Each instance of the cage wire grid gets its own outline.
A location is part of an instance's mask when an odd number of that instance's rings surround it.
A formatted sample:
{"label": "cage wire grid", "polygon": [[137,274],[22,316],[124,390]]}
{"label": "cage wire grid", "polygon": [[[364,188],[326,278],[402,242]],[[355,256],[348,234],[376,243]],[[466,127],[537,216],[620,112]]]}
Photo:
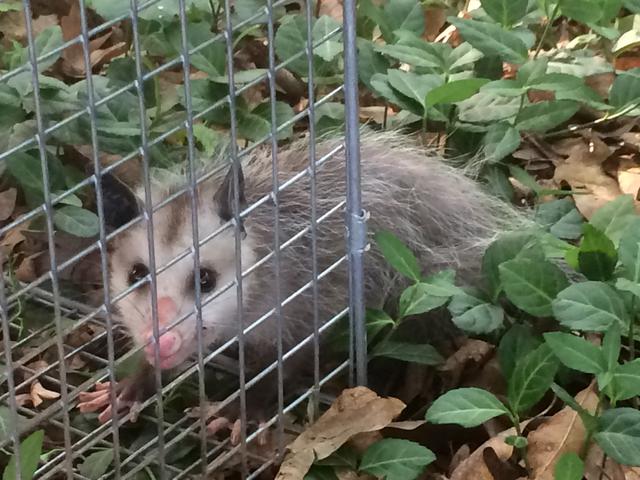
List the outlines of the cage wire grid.
{"label": "cage wire grid", "polygon": [[[359,141],[355,0],[344,0],[343,24],[316,41],[312,36],[313,2],[304,2],[307,33],[306,45],[295,55],[278,64],[274,49],[274,9],[290,2],[286,0],[265,0],[265,6],[249,18],[233,26],[229,0],[224,0],[224,30],[200,45],[190,46],[187,31],[189,27],[185,0],[178,0],[181,54],[145,72],[139,29],[139,12],[158,4],[161,0],[131,1],[128,13],[89,29],[86,0],[78,0],[82,33],[42,56],[37,55],[30,0],[22,0],[27,40],[28,61],[13,70],[0,74],[0,85],[22,74],[32,78],[36,134],[0,153],[1,163],[25,149],[37,147],[42,173],[44,202],[0,228],[2,236],[44,214],[50,270],[29,283],[17,282],[4,270],[0,299],[6,387],[0,399],[10,412],[10,434],[0,444],[20,464],[20,442],[25,433],[45,425],[62,434],[61,447],[41,459],[34,478],[86,478],[77,471],[78,460],[94,448],[114,448],[113,464],[103,478],[128,479],[152,467],[161,479],[210,475],[239,453],[242,478],[256,478],[280,458],[265,458],[250,451],[250,446],[264,430],[276,426],[277,452],[284,452],[284,415],[308,401],[317,409],[324,397],[320,389],[337,376],[348,373],[351,383],[366,383],[366,343],[364,321],[362,261],[366,247],[366,219],[360,204]],[[110,312],[110,307],[147,283],[151,289],[154,356],[159,361],[158,339],[161,333],[157,308],[157,276],[188,256],[193,257],[195,302],[192,310],[162,328],[169,330],[195,314],[198,350],[195,361],[163,386],[159,368],[154,369],[156,393],[141,404],[141,409],[154,404],[154,414],[141,414],[138,421],[157,423],[157,433],[132,447],[121,446],[121,429],[126,419],[119,415],[88,432],[71,423],[70,412],[77,404],[79,394],[104,381],[116,382],[116,365],[131,358],[144,347],[132,348]],[[230,222],[235,234],[235,280],[206,296],[199,290],[200,248],[230,226],[226,224],[200,240],[196,188],[217,172],[196,176],[194,122],[226,104],[230,111],[230,158],[232,166],[234,215]],[[144,212],[111,233],[105,227],[102,188],[95,188],[100,228],[97,240],[65,260],[58,261],[52,208],[88,186],[101,186],[101,177],[138,158],[143,160]],[[98,252],[104,286],[108,281],[107,243],[119,234],[141,222],[146,224],[150,268],[148,276],[115,295],[104,287],[102,305],[97,308],[66,298],[61,291],[60,274]],[[234,446],[227,440],[216,440],[206,435],[204,413],[195,418],[184,415],[176,420],[164,419],[164,397],[196,374],[201,412],[205,410],[205,370],[211,367],[238,375],[240,387],[223,401],[221,407],[239,398],[241,407],[240,442]],[[247,327],[239,309],[238,334],[213,351],[207,352],[202,340],[202,308],[233,287],[239,304],[243,301],[242,279],[270,260],[274,264],[275,307]],[[38,65],[73,45],[81,45],[86,78],[86,106],[49,126],[43,106]],[[96,95],[92,78],[89,39],[123,21],[131,22],[135,80],[102,97]],[[62,192],[52,192],[46,140],[56,132],[81,117],[90,123],[93,174]],[[108,166],[101,165],[98,132],[98,109],[131,89],[137,94],[141,126],[139,147]],[[182,69],[186,103],[186,120],[162,133],[151,135],[146,114],[144,84],[176,66]],[[187,184],[156,205],[151,204],[150,149],[182,130],[187,134]],[[168,263],[155,265],[153,214],[186,192],[190,202],[193,245]],[[201,111],[194,112],[191,94],[190,57],[219,41],[225,42],[229,94]],[[266,15],[268,56],[267,72],[239,86],[234,82],[233,33]],[[271,133],[240,150],[237,140],[236,97],[266,80],[269,88]],[[238,165],[241,159],[269,141],[271,149],[273,191],[240,212]],[[243,271],[240,245],[242,220],[260,206],[275,205],[273,250]],[[278,126],[276,115],[276,73],[306,55],[308,106]],[[308,177],[310,186],[310,224],[285,241],[279,238],[279,193]],[[245,378],[244,337],[274,314],[277,319],[277,360],[251,379]],[[280,184],[278,168],[278,133],[307,117],[309,166]],[[313,50],[338,35],[343,34],[344,84],[316,99]],[[281,298],[280,253],[307,234],[311,236],[312,279],[292,294]],[[316,170],[340,151],[346,156],[347,196],[322,215],[317,214]],[[319,158],[316,150],[315,109],[343,94],[345,106],[345,142]],[[289,351],[283,351],[281,308],[311,289],[314,332]],[[277,414],[250,434],[247,430],[246,401],[253,385],[275,370],[278,375]],[[318,318],[319,280],[346,263],[349,274],[349,304],[331,319]],[[320,336],[348,313],[350,325],[350,356],[323,376],[319,370]],[[313,384],[286,404],[283,391],[283,362],[309,343],[313,345]],[[344,254],[323,271],[317,265],[316,229],[330,217],[343,214],[347,234]],[[20,326],[11,320],[26,300],[53,311],[53,323],[11,343]],[[55,386],[61,397],[44,408],[20,406],[16,396],[35,381]],[[189,465],[177,467],[165,459],[186,438],[199,440],[200,457]],[[95,366],[90,377],[81,382],[69,382],[68,361],[77,356]],[[65,343],[69,335],[90,325],[100,332],[81,345]],[[57,358],[40,369],[27,366],[49,348],[55,348]],[[236,342],[240,348],[237,363],[223,353]],[[45,335],[50,337],[35,347],[30,344]],[[15,352],[28,344],[30,348],[16,358]],[[128,349],[116,359],[116,350]],[[15,478],[22,480],[19,468]],[[109,401],[116,401],[112,390]]]}

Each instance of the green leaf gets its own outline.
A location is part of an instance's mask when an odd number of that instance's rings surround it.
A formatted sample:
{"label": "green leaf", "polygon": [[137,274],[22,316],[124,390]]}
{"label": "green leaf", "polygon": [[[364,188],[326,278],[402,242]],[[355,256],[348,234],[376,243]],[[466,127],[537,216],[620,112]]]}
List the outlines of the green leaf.
{"label": "green leaf", "polygon": [[593,436],[596,442],[606,454],[620,464],[631,466],[640,466],[640,411],[632,408],[617,408],[604,411],[601,415],[598,421],[598,432]]}
{"label": "green leaf", "polygon": [[303,478],[303,480],[338,480],[333,468],[329,466],[325,466],[314,464],[310,468]]}
{"label": "green leaf", "polygon": [[444,359],[433,346],[426,344],[416,344],[387,340],[374,347],[371,357],[383,357],[392,358],[412,363],[424,365],[438,365],[443,363]]}
{"label": "green leaf", "polygon": [[[288,21],[281,23],[276,32],[274,43],[276,53],[280,60],[286,61],[295,56],[296,58],[292,60],[288,64],[288,68],[298,74],[306,77],[308,74],[308,59],[306,54],[298,56],[304,49],[307,43],[307,23],[305,15],[293,15]],[[326,63],[320,56],[314,59],[314,72],[317,74],[328,73],[331,69],[330,65],[337,62]],[[315,19],[313,19],[314,26],[315,26]]]}
{"label": "green leaf", "polygon": [[[226,46],[223,39],[219,39],[194,53],[189,56],[190,61],[193,66],[213,77],[225,75],[226,57]],[[187,31],[187,37],[188,47],[191,49],[210,41],[215,37],[208,22],[190,22]],[[182,52],[182,41],[180,24],[177,22],[172,24],[167,30],[167,37],[170,44],[176,52]]]}
{"label": "green leaf", "polygon": [[602,351],[599,347],[580,337],[566,333],[558,332],[550,332],[544,334],[545,342],[551,349],[556,357],[566,366],[572,369],[585,373],[598,374],[607,370],[607,364]]}
{"label": "green leaf", "polygon": [[66,232],[79,237],[91,237],[95,235],[99,232],[99,219],[96,214],[88,210],[78,207],[69,205],[60,208],[55,211],[53,219],[55,226]]}
{"label": "green leaf", "polygon": [[[63,44],[63,37],[61,27],[57,25],[43,29],[38,35],[35,40],[36,58],[42,56],[54,51]],[[62,52],[58,50],[58,52],[49,57],[45,60],[39,62],[38,67],[39,72],[44,72],[56,62],[60,57]],[[28,50],[25,48],[22,53],[19,64],[29,63],[29,59]]]}
{"label": "green leaf", "polygon": [[612,323],[617,322],[624,328],[628,327],[629,317],[622,299],[617,292],[607,284],[602,282],[589,281],[574,284],[559,293],[553,303],[553,312],[560,324],[568,328],[585,331],[606,331]]}
{"label": "green leaf", "polygon": [[[42,445],[44,437],[44,430],[37,430],[31,434],[20,443],[20,471],[22,480],[31,480],[37,468],[42,449]],[[12,456],[3,473],[3,480],[15,480],[17,477],[15,456]]]}
{"label": "green leaf", "polygon": [[526,437],[511,435],[512,436],[507,436],[505,439],[505,443],[516,448],[521,449],[526,448],[528,445],[528,441]]}
{"label": "green leaf", "polygon": [[388,231],[379,231],[374,236],[374,240],[387,261],[400,273],[416,282],[420,281],[420,274],[421,270],[416,257],[406,245],[392,233]]}
{"label": "green leaf", "polygon": [[[129,14],[130,10],[130,0],[87,0],[87,5],[96,11],[102,17],[106,20],[113,20],[123,15]],[[146,20],[158,20],[165,19],[177,16],[179,12],[179,4],[173,0],[160,0],[142,8],[139,4],[139,17]],[[209,0],[185,0],[185,5],[188,11],[193,7],[197,7],[200,11],[210,12]]]}
{"label": "green leaf", "polygon": [[475,334],[484,334],[493,332],[499,329],[504,324],[504,310],[500,306],[487,303],[482,303],[472,307],[462,314],[451,318],[456,326],[465,332]]}
{"label": "green leaf", "polygon": [[579,404],[576,401],[567,391],[555,383],[552,383],[551,388],[555,395],[571,408],[578,413],[585,427],[590,431],[594,431],[596,427],[597,418]]}
{"label": "green leaf", "polygon": [[462,388],[451,390],[438,398],[433,403],[426,413],[425,418],[429,422],[437,424],[456,424],[468,428],[477,426],[492,418],[506,414],[510,416],[510,412],[491,392],[474,387],[469,388]]}
{"label": "green leaf", "polygon": [[491,124],[483,140],[484,148],[484,155],[487,160],[494,163],[498,162],[515,151],[520,146],[521,140],[520,133],[512,126],[505,122]]}
{"label": "green leaf", "polygon": [[515,126],[520,130],[544,133],[549,130],[568,120],[579,110],[579,103],[569,100],[558,100],[556,101],[545,101],[532,104],[524,107],[516,119]]}
{"label": "green leaf", "polygon": [[580,271],[590,280],[601,280],[605,281],[611,278],[617,262],[618,256],[613,242],[601,231],[590,224],[584,224],[584,234],[578,252],[578,260]]}
{"label": "green leaf", "polygon": [[634,295],[640,299],[640,283],[634,282],[625,278],[617,278],[615,285],[616,289],[623,291],[628,292]]}
{"label": "green leaf", "polygon": [[432,74],[424,75],[419,75],[412,72],[407,72],[397,69],[390,69],[387,75],[388,81],[392,88],[416,102],[424,108],[427,93],[432,89],[442,84],[443,80],[439,75]]}
{"label": "green leaf", "polygon": [[[238,127],[238,135],[252,141],[259,141],[271,134],[271,105],[270,101],[266,101],[257,106],[250,112],[239,112]],[[276,128],[279,128],[294,117],[293,109],[285,102],[276,101],[275,108],[276,112]],[[290,125],[282,129],[277,134],[277,138],[281,140],[289,138],[293,133],[293,125]]]}
{"label": "green leaf", "polygon": [[399,302],[400,312],[400,316],[403,317],[425,313],[440,307],[448,301],[451,295],[442,295],[432,293],[432,289],[429,284],[420,282],[405,289],[401,295]]}
{"label": "green leaf", "polygon": [[17,11],[23,10],[22,9],[22,7],[19,1],[12,2],[8,0],[0,4],[0,12]]}
{"label": "green leaf", "polygon": [[623,0],[623,4],[625,8],[626,8],[633,13],[637,14],[640,13],[640,0]]}
{"label": "green leaf", "polygon": [[384,22],[377,22],[380,27],[385,39],[389,43],[393,43],[393,32],[399,30],[409,31],[420,37],[424,31],[424,14],[422,6],[418,0],[394,0],[385,2],[383,10],[384,18]]}
{"label": "green leaf", "polygon": [[584,465],[582,459],[574,452],[565,452],[558,460],[554,468],[554,480],[582,480],[584,473]]}
{"label": "green leaf", "polygon": [[553,382],[558,367],[558,363],[555,356],[547,344],[542,344],[527,355],[517,363],[511,379],[508,385],[508,397],[510,406],[513,411],[519,413],[526,411],[537,403],[544,395],[548,390]]}
{"label": "green leaf", "polygon": [[348,445],[344,445],[328,457],[316,461],[315,465],[339,467],[347,467],[351,469],[356,470],[360,455],[354,448]]}
{"label": "green leaf", "polygon": [[563,0],[561,4],[561,11],[563,15],[582,23],[588,24],[597,22],[603,16],[603,0]]}
{"label": "green leaf", "polygon": [[389,56],[402,62],[407,63],[415,67],[439,67],[441,64],[440,60],[433,54],[423,49],[412,46],[399,44],[387,45],[375,46],[375,50]]}
{"label": "green leaf", "polygon": [[471,122],[484,123],[497,122],[512,118],[519,111],[519,100],[516,98],[506,97],[489,92],[483,92],[482,90],[475,95],[463,101],[458,104],[458,116],[460,121],[465,122]]}
{"label": "green leaf", "polygon": [[435,461],[436,457],[429,449],[417,443],[402,439],[387,438],[378,441],[369,446],[363,455],[360,465],[359,470],[386,480],[413,480],[419,476],[427,465]]}
{"label": "green leaf", "polygon": [[640,101],[640,68],[635,68],[619,74],[613,82],[609,95],[609,103],[613,106],[619,109],[631,104],[638,104]]}
{"label": "green leaf", "polygon": [[382,331],[388,327],[392,327],[395,323],[393,319],[383,310],[371,309],[366,309],[366,316],[367,338],[368,342],[371,342]]}
{"label": "green leaf", "polygon": [[484,254],[482,261],[482,272],[487,279],[494,294],[498,293],[501,289],[499,266],[506,261],[516,258],[523,252],[527,251],[529,246],[533,244],[536,237],[529,232],[509,232],[500,235],[496,240],[489,245]]}
{"label": "green leaf", "polygon": [[502,263],[499,267],[501,283],[509,300],[520,309],[534,316],[550,316],[552,312],[552,302],[558,293],[567,287],[569,283],[561,269],[548,261],[538,261],[526,258],[519,258]]}
{"label": "green leaf", "polygon": [[527,45],[514,33],[506,30],[496,24],[467,19],[463,19],[455,17],[448,17],[448,21],[457,28],[463,38],[474,47],[481,51],[486,55],[495,55],[499,56],[504,60],[511,63],[520,64],[524,63],[527,58]]}
{"label": "green leaf", "polygon": [[357,38],[358,54],[358,68],[359,80],[369,89],[374,90],[371,84],[372,77],[376,74],[386,74],[387,71],[390,65],[386,58],[375,50],[375,44],[368,40],[359,37]]}
{"label": "green leaf", "polygon": [[485,12],[497,22],[508,28],[520,20],[527,14],[528,0],[481,0],[481,5]]}
{"label": "green leaf", "polygon": [[391,103],[400,107],[403,109],[421,117],[424,115],[424,106],[417,102],[417,101],[407,97],[392,88],[389,82],[388,75],[376,73],[371,77],[370,81],[371,87],[377,95],[387,100]]}
{"label": "green leaf", "polygon": [[603,338],[602,345],[602,353],[605,360],[606,370],[609,372],[613,372],[618,365],[618,359],[620,355],[621,345],[621,335],[619,323],[613,323],[606,332]]}
{"label": "green leaf", "polygon": [[502,337],[497,349],[498,358],[504,378],[510,379],[514,369],[518,361],[536,348],[542,342],[535,336],[531,327],[527,324],[521,324],[515,323]]}
{"label": "green leaf", "polygon": [[[339,34],[335,34],[329,39],[316,46],[313,51],[315,56],[317,55],[327,62],[333,61],[336,57],[342,53],[343,49],[343,45]],[[312,36],[314,43],[318,43],[328,36],[337,29],[340,29],[340,24],[334,19],[327,15],[323,15],[318,18],[313,27],[312,32]]]}
{"label": "green leaf", "polygon": [[614,200],[606,204],[597,210],[593,215],[589,223],[601,231],[605,233],[607,237],[613,241],[614,245],[618,245],[621,238],[622,234],[632,220],[636,218],[634,203],[632,195],[620,195]]}
{"label": "green leaf", "polygon": [[80,473],[91,480],[96,480],[98,479],[107,472],[113,461],[114,456],[114,452],[112,448],[100,450],[89,455],[85,459],[78,467]]}
{"label": "green leaf", "polygon": [[454,103],[459,102],[474,95],[479,89],[483,85],[489,81],[487,79],[477,78],[469,78],[460,80],[452,81],[434,88],[427,93],[425,100],[426,106],[434,106],[440,104]]}
{"label": "green leaf", "polygon": [[582,234],[584,221],[582,216],[576,208],[573,202],[567,198],[554,200],[537,205],[535,217],[536,222],[544,226],[549,229],[550,233],[559,238],[573,240],[580,238]]}
{"label": "green leaf", "polygon": [[613,372],[613,377],[607,389],[607,393],[612,401],[623,401],[640,395],[640,358],[635,360],[616,366]]}
{"label": "green leaf", "polygon": [[620,239],[619,250],[620,261],[625,268],[626,272],[626,277],[636,283],[640,282],[640,218],[635,217],[624,231]]}

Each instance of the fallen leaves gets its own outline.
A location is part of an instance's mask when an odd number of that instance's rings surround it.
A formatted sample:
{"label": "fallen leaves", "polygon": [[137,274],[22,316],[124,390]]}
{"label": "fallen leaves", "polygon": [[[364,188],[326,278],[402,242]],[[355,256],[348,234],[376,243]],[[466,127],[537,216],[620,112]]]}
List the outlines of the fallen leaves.
{"label": "fallen leaves", "polygon": [[[114,58],[126,52],[127,46],[125,42],[117,42],[110,46],[102,48],[112,36],[114,30],[110,30],[100,36],[93,39],[89,42],[89,53],[90,63],[92,68],[100,66]],[[83,47],[81,43],[75,43],[65,49],[62,54],[62,70],[67,76],[75,78],[84,78],[86,68],[85,64]],[[79,5],[75,1],[72,5],[68,15],[61,18],[60,23],[62,30],[64,42],[69,41],[77,37],[81,34],[81,23]]]}
{"label": "fallen leaves", "polygon": [[315,460],[325,459],[357,434],[376,432],[389,425],[405,408],[405,404],[396,398],[382,398],[370,390],[364,387],[357,387],[343,391],[330,408],[310,427],[306,430],[292,443],[287,448],[288,452],[283,462],[276,478],[280,480],[291,480],[303,478]]}
{"label": "fallen leaves", "polygon": [[15,208],[17,195],[17,190],[14,188],[10,188],[0,193],[0,221],[5,221],[12,215]]}
{"label": "fallen leaves", "polygon": [[[538,480],[554,480],[554,466],[563,453],[568,452],[580,453],[586,439],[586,429],[577,412],[567,405],[538,428],[530,433],[528,437],[529,444],[528,451],[528,457],[532,470],[534,478]],[[594,383],[576,395],[575,401],[588,412],[594,413],[598,404],[598,397]]]}

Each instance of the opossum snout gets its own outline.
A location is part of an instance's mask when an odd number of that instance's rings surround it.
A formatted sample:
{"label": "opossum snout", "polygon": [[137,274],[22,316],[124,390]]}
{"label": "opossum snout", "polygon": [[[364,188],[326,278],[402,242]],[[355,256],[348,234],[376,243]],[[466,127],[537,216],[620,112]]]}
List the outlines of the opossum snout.
{"label": "opossum snout", "polygon": [[[158,348],[160,360],[159,366],[163,369],[175,366],[176,360],[179,355],[183,341],[181,334],[175,329],[161,334],[158,340]],[[169,297],[162,297],[158,299],[158,322],[160,327],[167,325],[176,317],[177,311],[177,307],[174,301]],[[155,348],[153,340],[153,331],[150,318],[147,332],[143,335],[148,343],[145,348],[145,354],[150,364],[155,363]]]}

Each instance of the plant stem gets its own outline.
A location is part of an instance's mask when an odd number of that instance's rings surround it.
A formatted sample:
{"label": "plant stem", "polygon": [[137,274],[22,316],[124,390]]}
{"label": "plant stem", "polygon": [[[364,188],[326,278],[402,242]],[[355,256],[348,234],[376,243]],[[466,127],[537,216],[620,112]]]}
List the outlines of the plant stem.
{"label": "plant stem", "polygon": [[533,57],[534,61],[537,58],[542,48],[544,41],[545,41],[549,31],[552,24],[555,20],[559,10],[560,5],[561,1],[558,1],[553,10],[550,18],[549,18],[541,37]]}
{"label": "plant stem", "polygon": [[[517,448],[519,455],[523,461],[526,469],[528,473],[531,472],[531,467],[528,460],[527,455],[527,449],[528,448],[524,447]],[[518,415],[514,413],[512,419],[515,430],[518,437],[523,437],[519,417]]]}

